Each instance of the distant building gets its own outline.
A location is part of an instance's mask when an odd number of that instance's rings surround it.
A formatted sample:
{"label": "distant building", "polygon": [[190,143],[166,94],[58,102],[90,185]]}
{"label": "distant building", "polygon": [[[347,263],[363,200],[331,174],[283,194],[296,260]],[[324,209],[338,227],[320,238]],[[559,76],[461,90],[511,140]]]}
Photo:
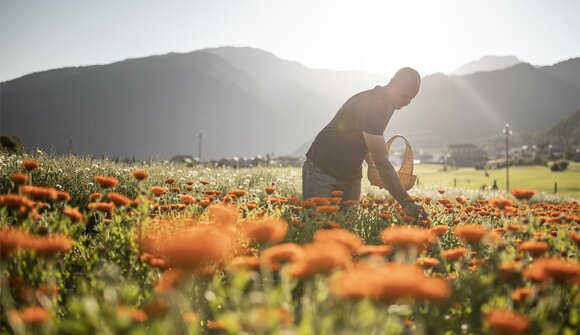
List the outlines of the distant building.
{"label": "distant building", "polygon": [[458,167],[484,167],[488,159],[488,154],[484,150],[477,146],[472,144],[455,144],[449,146],[448,150],[447,159],[447,163]]}

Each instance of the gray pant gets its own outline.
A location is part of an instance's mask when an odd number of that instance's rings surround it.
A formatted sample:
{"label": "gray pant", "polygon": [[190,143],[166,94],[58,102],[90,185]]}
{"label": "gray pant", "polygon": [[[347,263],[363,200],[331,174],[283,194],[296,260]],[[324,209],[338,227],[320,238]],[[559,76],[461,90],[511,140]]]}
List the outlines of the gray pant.
{"label": "gray pant", "polygon": [[310,160],[306,159],[302,168],[302,199],[305,200],[311,197],[332,197],[331,192],[335,190],[339,190],[344,192],[342,196],[343,201],[350,200],[360,200],[361,186],[361,178],[350,182],[345,182],[337,179],[323,172]]}

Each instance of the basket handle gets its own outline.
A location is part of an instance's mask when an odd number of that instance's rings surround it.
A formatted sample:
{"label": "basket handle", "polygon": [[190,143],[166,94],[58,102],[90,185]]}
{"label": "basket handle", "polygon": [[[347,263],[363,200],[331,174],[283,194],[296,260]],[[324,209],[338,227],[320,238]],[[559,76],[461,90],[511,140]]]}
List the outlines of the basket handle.
{"label": "basket handle", "polygon": [[387,151],[390,151],[392,143],[398,138],[400,138],[404,140],[406,145],[405,154],[404,160],[400,169],[401,170],[403,170],[403,166],[410,164],[409,169],[412,175],[413,169],[413,156],[412,147],[408,140],[403,135],[397,134],[390,138],[386,143]]}

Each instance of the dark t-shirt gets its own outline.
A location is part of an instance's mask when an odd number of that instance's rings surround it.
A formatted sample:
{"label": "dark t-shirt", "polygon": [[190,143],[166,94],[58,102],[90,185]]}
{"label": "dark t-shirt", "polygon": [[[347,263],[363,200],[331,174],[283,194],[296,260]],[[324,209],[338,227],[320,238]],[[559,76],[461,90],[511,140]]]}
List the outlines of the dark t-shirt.
{"label": "dark t-shirt", "polygon": [[328,125],[321,130],[312,144],[306,155],[320,170],[337,179],[347,182],[362,178],[362,164],[368,151],[363,135],[363,131],[372,134],[382,136],[393,111],[389,109],[382,87],[378,86],[373,89],[358,93],[346,101]]}

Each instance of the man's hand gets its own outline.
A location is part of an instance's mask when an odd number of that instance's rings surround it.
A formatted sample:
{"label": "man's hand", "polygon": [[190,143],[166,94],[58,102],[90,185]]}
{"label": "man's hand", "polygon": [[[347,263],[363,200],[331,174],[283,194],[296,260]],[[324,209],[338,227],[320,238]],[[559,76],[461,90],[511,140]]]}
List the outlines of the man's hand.
{"label": "man's hand", "polygon": [[403,207],[408,215],[412,217],[417,220],[426,219],[428,219],[428,214],[427,214],[422,206],[415,203],[413,202],[408,201],[404,202]]}

